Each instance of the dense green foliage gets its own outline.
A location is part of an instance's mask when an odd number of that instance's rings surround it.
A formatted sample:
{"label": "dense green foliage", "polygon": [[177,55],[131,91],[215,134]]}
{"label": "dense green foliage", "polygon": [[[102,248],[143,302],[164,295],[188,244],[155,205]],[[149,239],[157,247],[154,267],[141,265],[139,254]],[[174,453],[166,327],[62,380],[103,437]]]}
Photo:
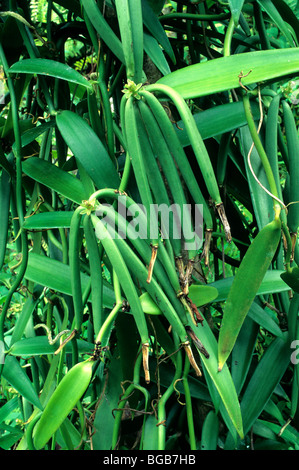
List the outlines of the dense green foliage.
{"label": "dense green foliage", "polygon": [[[0,447],[4,449],[131,450],[299,449],[299,374],[297,353],[299,297],[299,248],[297,238],[299,219],[299,154],[298,125],[299,81],[299,2],[295,0],[164,1],[158,0],[3,0],[0,15],[0,57],[3,98],[0,105],[0,282],[1,305],[0,328]],[[152,204],[174,204],[181,210],[189,204],[182,229],[184,237],[165,236],[165,218],[157,218],[158,233],[149,232],[149,215]],[[196,246],[197,230],[186,233],[184,226],[195,227],[197,204],[203,205],[203,240]],[[136,217],[136,202],[148,209]]]}

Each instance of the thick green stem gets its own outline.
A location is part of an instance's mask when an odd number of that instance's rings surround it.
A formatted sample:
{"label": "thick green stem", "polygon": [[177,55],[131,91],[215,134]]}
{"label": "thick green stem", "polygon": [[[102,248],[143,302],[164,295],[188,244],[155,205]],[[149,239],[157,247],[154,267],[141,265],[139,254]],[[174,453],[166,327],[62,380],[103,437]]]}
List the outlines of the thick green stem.
{"label": "thick green stem", "polygon": [[113,271],[113,284],[114,288],[115,298],[116,301],[114,306],[110,313],[102,325],[96,339],[97,344],[98,343],[102,343],[104,339],[106,344],[108,330],[115,319],[122,305],[121,287],[120,286],[119,280],[114,270]]}
{"label": "thick green stem", "polygon": [[223,51],[223,55],[226,57],[230,56],[231,52],[231,46],[232,38],[234,31],[234,20],[232,15],[231,17],[228,26],[225,36]]}
{"label": "thick green stem", "polygon": [[220,21],[229,18],[230,13],[218,14],[197,14],[187,13],[173,12],[175,13],[171,13],[159,16],[158,19],[163,23],[170,19],[185,19],[197,21]]}
{"label": "thick green stem", "polygon": [[[176,370],[171,384],[164,393],[159,401],[158,406],[158,450],[165,450],[166,430],[166,404],[173,392],[176,381],[181,378],[182,370],[182,356],[181,351],[178,351],[176,358]],[[179,347],[179,342],[178,338],[176,334],[174,334],[174,341],[177,350]]]}
{"label": "thick green stem", "polygon": [[70,229],[69,242],[69,256],[71,275],[71,281],[73,301],[74,306],[75,322],[75,330],[80,331],[82,323],[83,312],[82,289],[81,285],[80,268],[80,259],[79,254],[81,242],[80,233],[81,214],[82,208],[80,205],[75,211],[72,217]]}
{"label": "thick green stem", "polygon": [[113,430],[112,443],[112,451],[116,448],[118,441],[119,431],[121,423],[122,413],[124,407],[127,401],[127,399],[135,390],[139,390],[144,395],[145,399],[145,412],[149,401],[149,393],[143,386],[139,385],[140,377],[140,370],[142,359],[142,353],[140,348],[137,356],[134,368],[133,382],[128,386],[120,401],[118,405],[118,410],[115,418],[115,422]]}
{"label": "thick green stem", "polygon": [[190,444],[190,448],[191,450],[195,450],[197,449],[196,444],[196,440],[194,426],[191,395],[188,380],[188,375],[190,368],[190,363],[188,359],[186,357],[183,375],[183,383],[185,395],[185,401],[187,416],[188,429],[189,433]]}

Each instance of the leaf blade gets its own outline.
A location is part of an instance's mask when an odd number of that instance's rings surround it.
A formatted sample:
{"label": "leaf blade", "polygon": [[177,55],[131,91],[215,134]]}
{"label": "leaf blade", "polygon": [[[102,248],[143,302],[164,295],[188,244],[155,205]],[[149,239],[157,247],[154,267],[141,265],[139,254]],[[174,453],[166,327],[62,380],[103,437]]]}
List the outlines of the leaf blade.
{"label": "leaf blade", "polygon": [[77,85],[81,85],[90,90],[92,90],[92,86],[90,82],[86,79],[78,72],[67,65],[60,62],[48,59],[35,58],[33,59],[24,59],[12,65],[9,70],[10,73],[23,73],[50,76],[68,81],[69,82],[76,83]]}
{"label": "leaf blade", "polygon": [[240,76],[242,75],[242,85],[248,85],[297,73],[299,69],[299,48],[286,48],[281,50],[256,51],[237,54],[227,57],[223,57],[197,64],[191,65],[182,69],[177,70],[166,76],[161,78],[157,83],[167,85],[173,88],[178,92],[186,99],[194,98],[224,91],[240,87]]}
{"label": "leaf blade", "polygon": [[[40,284],[54,290],[68,295],[72,295],[72,292],[70,280],[70,266],[62,263],[62,262],[31,252],[29,255],[28,265],[25,274],[25,278],[38,284]],[[103,289],[103,305],[108,308],[112,308],[115,301],[114,293],[112,287],[106,282],[104,282]],[[86,289],[89,283],[89,276],[81,272],[81,279],[83,291]],[[52,276],[54,272],[56,276]]]}
{"label": "leaf blade", "polygon": [[206,321],[204,320],[203,325],[197,328],[192,325],[191,327],[195,334],[200,340],[210,355],[208,359],[199,351],[200,356],[205,368],[217,390],[220,396],[224,406],[236,430],[242,439],[243,433],[243,429],[241,412],[237,394],[230,372],[226,364],[224,366],[220,374],[218,370],[218,346],[215,338]]}
{"label": "leaf blade", "polygon": [[80,180],[53,164],[37,157],[32,157],[22,162],[22,168],[24,173],[40,183],[46,186],[69,199],[79,204],[81,204],[83,200],[87,198],[84,188]]}
{"label": "leaf blade", "polygon": [[92,180],[99,189],[107,187],[118,188],[119,184],[119,178],[117,172],[107,151],[102,143],[96,134],[83,118],[72,112],[67,110],[59,113],[56,118],[58,128],[62,136],[69,147]]}

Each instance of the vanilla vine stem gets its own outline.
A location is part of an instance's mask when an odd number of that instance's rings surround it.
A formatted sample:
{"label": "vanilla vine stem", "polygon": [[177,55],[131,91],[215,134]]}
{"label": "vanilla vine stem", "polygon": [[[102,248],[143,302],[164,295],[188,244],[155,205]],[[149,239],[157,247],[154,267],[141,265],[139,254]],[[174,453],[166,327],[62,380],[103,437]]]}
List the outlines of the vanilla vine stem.
{"label": "vanilla vine stem", "polygon": [[255,123],[252,113],[250,103],[249,93],[245,93],[243,97],[243,102],[245,114],[248,125],[252,139],[261,160],[268,182],[273,202],[274,209],[275,215],[279,215],[281,210],[281,203],[279,203],[279,196],[274,176],[268,158],[258,134]]}

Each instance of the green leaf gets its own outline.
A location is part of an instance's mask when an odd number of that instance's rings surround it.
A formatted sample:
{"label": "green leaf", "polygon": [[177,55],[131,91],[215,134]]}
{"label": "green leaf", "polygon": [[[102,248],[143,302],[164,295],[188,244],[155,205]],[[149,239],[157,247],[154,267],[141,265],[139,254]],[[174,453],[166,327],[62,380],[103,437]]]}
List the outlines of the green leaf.
{"label": "green leaf", "polygon": [[56,229],[55,228],[70,228],[71,219],[73,215],[73,211],[52,211],[50,212],[43,212],[33,215],[25,220],[23,227],[24,229],[29,230]]}
{"label": "green leaf", "polygon": [[207,358],[199,351],[200,356],[205,368],[218,392],[222,400],[224,406],[236,430],[241,438],[243,437],[243,430],[241,413],[237,393],[229,370],[226,364],[224,366],[220,374],[218,371],[218,346],[215,338],[206,321],[204,321],[201,327],[196,328],[193,324],[191,327],[195,334],[202,343],[209,354],[209,358]]}
{"label": "green leaf", "polygon": [[1,407],[0,414],[0,423],[1,423],[7,419],[8,419],[10,414],[14,412],[14,410],[18,409],[18,397],[16,396],[13,398],[12,398],[8,401]]}
{"label": "green leaf", "polygon": [[144,40],[144,49],[146,53],[162,74],[162,75],[166,75],[170,73],[171,71],[170,69],[167,61],[160,46],[155,38],[150,35],[146,33],[144,33],[143,42]]}
{"label": "green leaf", "polygon": [[225,304],[218,341],[219,361],[219,367],[220,371],[232,350],[244,320],[250,309],[258,290],[274,256],[281,238],[281,222],[279,218],[275,218],[272,222],[266,225],[257,235],[248,249],[237,271]]}
{"label": "green leaf", "polygon": [[73,69],[69,66],[60,62],[52,60],[46,59],[37,58],[33,59],[24,59],[12,65],[9,70],[9,73],[23,73],[50,76],[61,79],[81,85],[90,90],[92,90],[92,84],[77,71]]}
{"label": "green leaf", "polygon": [[[102,399],[98,401],[98,405],[96,411],[93,423],[94,432],[92,441],[94,450],[111,450],[111,444],[115,419],[113,410],[117,409],[120,397],[123,392],[120,385],[122,378],[121,363],[120,359],[114,356],[110,364],[106,383],[103,382],[104,389],[103,392]],[[105,423],[105,432],[103,432],[103,423]]]}
{"label": "green leaf", "polygon": [[259,332],[259,325],[247,316],[241,329],[232,352],[231,367],[231,373],[237,392],[238,396],[239,396],[248,373],[249,368],[252,361],[253,356],[256,344],[257,336]]}
{"label": "green leaf", "polygon": [[260,435],[259,433],[263,427],[269,430],[277,439],[278,435],[280,439],[284,439],[288,443],[298,446],[299,442],[299,434],[297,430],[289,424],[281,433],[282,425],[274,423],[263,420],[257,420],[253,428],[253,433]]}
{"label": "green leaf", "polygon": [[[289,287],[283,281],[280,276],[284,271],[278,270],[268,270],[257,292],[257,295],[261,295],[281,292],[288,291]],[[218,291],[218,296],[215,302],[221,302],[226,300],[231,286],[234,279],[234,277],[229,277],[214,282],[208,285],[216,287]]]}
{"label": "green leaf", "polygon": [[152,299],[148,292],[144,292],[139,298],[143,312],[150,315],[160,315],[163,313],[162,312],[157,305]]}
{"label": "green leaf", "polygon": [[33,385],[25,371],[21,366],[17,359],[11,356],[6,356],[4,365],[2,373],[3,377],[10,383],[12,387],[16,389],[20,395],[27,399],[31,403],[38,408],[42,410],[42,406],[40,402],[37,394],[33,386]]}
{"label": "green leaf", "polygon": [[282,331],[279,327],[279,326],[268,311],[263,309],[257,302],[253,302],[248,313],[248,316],[264,329],[276,336],[282,336]]}
{"label": "green leaf", "polygon": [[[217,298],[218,292],[216,288],[211,286],[199,285],[191,285],[189,288],[189,292],[188,296],[197,307],[200,307],[207,304],[211,302]],[[158,306],[152,299],[148,292],[144,292],[139,298],[144,312],[151,315],[161,315],[162,313]]]}
{"label": "green leaf", "polygon": [[[260,230],[273,219],[274,215],[272,199],[261,187],[257,182],[252,173],[249,166],[247,157],[251,146],[252,146],[252,138],[248,126],[244,126],[240,131],[241,140],[243,148],[243,155],[252,203],[259,230]],[[268,189],[269,185],[264,168],[255,146],[252,150],[250,158],[250,162],[254,173],[262,185]]]}
{"label": "green leaf", "polygon": [[216,288],[212,286],[208,285],[198,285],[192,284],[189,288],[189,293],[188,295],[194,304],[198,307],[200,307],[209,303],[216,299],[218,295],[218,292]]}
{"label": "green leaf", "polygon": [[155,415],[149,415],[145,422],[144,429],[144,439],[143,450],[148,451],[158,450],[159,449],[158,442],[158,436],[157,419]]}
{"label": "green leaf", "polygon": [[79,179],[47,161],[41,159],[37,157],[31,157],[23,162],[22,165],[23,172],[33,179],[55,191],[70,200],[80,204],[87,198],[83,185]]}
{"label": "green leaf", "polygon": [[[59,346],[59,340],[53,344],[50,344],[47,336],[35,336],[28,338],[24,338],[14,343],[9,350],[9,354],[13,356],[27,357],[54,354]],[[93,351],[94,345],[83,340],[77,340],[77,345],[79,353],[89,353]],[[65,345],[65,349],[68,353],[72,351],[72,346],[70,342]]]}
{"label": "green leaf", "polygon": [[212,409],[207,415],[204,421],[202,429],[201,442],[201,450],[215,450],[217,449],[219,429],[219,423],[218,418],[216,413]]}
{"label": "green leaf", "polygon": [[239,19],[242,9],[244,2],[244,0],[229,0],[229,5],[234,22],[237,27],[239,20]]}
{"label": "green leaf", "polygon": [[56,120],[58,128],[63,138],[73,153],[76,159],[78,160],[97,187],[99,189],[107,187],[114,188],[118,188],[120,181],[118,174],[106,149],[96,134],[83,118],[70,111],[62,111],[57,115]]}
{"label": "green leaf", "polygon": [[115,54],[122,63],[125,63],[123,51],[121,42],[104,18],[99,8],[94,0],[82,0],[82,5],[85,11],[88,16],[90,21],[99,35],[103,40],[111,51]]}
{"label": "green leaf", "polygon": [[[48,130],[54,127],[55,126],[55,122],[56,121],[53,120],[37,125],[30,129],[22,133],[21,139],[22,143],[22,147],[23,147],[34,141],[35,139]],[[13,149],[15,145],[16,144],[13,144]]]}
{"label": "green leaf", "polygon": [[143,27],[142,16],[141,1],[132,0],[115,0],[115,4],[116,8],[121,38],[124,56],[125,57],[127,78],[139,83],[142,81],[143,60],[144,53],[143,48]]}
{"label": "green leaf", "polygon": [[174,64],[176,63],[175,55],[168,37],[166,33],[157,16],[154,12],[151,7],[146,0],[142,0],[142,6],[143,20],[144,24],[148,30],[152,35],[158,42],[162,47],[168,55]]}
{"label": "green leaf", "polygon": [[281,273],[281,279],[292,289],[296,292],[299,293],[299,269],[298,267],[294,267],[289,271],[288,271]]}
{"label": "green leaf", "polygon": [[[234,102],[211,107],[203,111],[194,113],[193,117],[200,133],[203,139],[214,137],[241,127],[247,125],[247,121],[245,116],[243,102]],[[181,144],[183,147],[190,145],[190,140],[181,120],[176,123],[175,129]],[[258,106],[252,106],[252,110],[254,119],[258,119],[260,114],[259,111]]]}
{"label": "green leaf", "polygon": [[[25,274],[25,278],[36,283],[47,287],[51,289],[68,295],[72,295],[70,276],[70,266],[62,263],[62,262],[31,252],[29,255],[28,265]],[[105,281],[104,280],[103,291],[103,299],[104,307],[112,308],[115,301],[114,292],[112,286]],[[88,276],[81,272],[81,282],[83,292],[88,286],[90,281]]]}
{"label": "green leaf", "polygon": [[288,341],[277,337],[266,350],[256,368],[247,386],[241,402],[241,406],[245,436],[247,434],[256,420],[260,415],[286,370],[290,361],[290,347]]}
{"label": "green leaf", "polygon": [[272,0],[273,5],[275,6],[284,21],[290,25],[293,29],[297,39],[297,45],[299,41],[299,4],[297,0],[293,1],[294,4],[292,5],[292,0],[286,1],[281,2],[280,0]]}
{"label": "green leaf", "polygon": [[257,0],[257,1],[260,5],[266,12],[269,16],[273,22],[285,37],[287,40],[290,46],[296,46],[295,41],[290,31],[290,29],[287,24],[283,19],[271,0]]}
{"label": "green leaf", "polygon": [[21,339],[25,330],[27,324],[30,318],[33,313],[38,302],[38,300],[31,298],[33,297],[28,297],[23,305],[21,314],[19,316],[15,324],[11,339],[10,345],[11,347],[14,342],[16,342]]}
{"label": "green leaf", "polygon": [[250,52],[219,58],[196,64],[177,70],[166,76],[161,78],[157,83],[167,85],[173,88],[182,95],[185,99],[189,99],[214,93],[217,93],[240,87],[240,75],[244,76],[241,80],[242,84],[246,86],[296,73],[299,71],[299,48],[287,48],[283,49]]}

